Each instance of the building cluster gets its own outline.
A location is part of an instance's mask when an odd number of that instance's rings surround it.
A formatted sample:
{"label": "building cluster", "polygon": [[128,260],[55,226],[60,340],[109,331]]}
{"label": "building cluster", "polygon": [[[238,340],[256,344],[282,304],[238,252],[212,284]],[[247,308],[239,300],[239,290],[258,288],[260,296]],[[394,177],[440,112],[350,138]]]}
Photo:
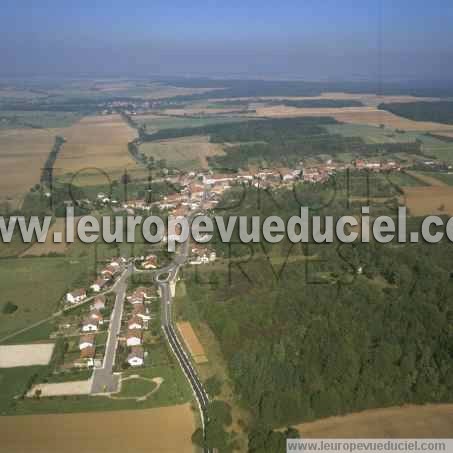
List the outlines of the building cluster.
{"label": "building cluster", "polygon": [[139,287],[135,290],[126,298],[128,302],[132,307],[127,323],[126,338],[125,337],[126,345],[129,349],[127,360],[128,364],[133,367],[141,366],[144,364],[143,331],[148,328],[148,323],[150,319],[149,310],[144,304],[151,299],[151,297],[146,288]]}
{"label": "building cluster", "polygon": [[[89,289],[95,293],[99,293],[108,286],[111,285],[121,272],[126,260],[122,257],[112,259],[109,263],[100,273]],[[84,301],[88,296],[86,288],[79,288],[67,293],[65,298],[67,303],[72,304],[78,304]]]}
{"label": "building cluster", "polygon": [[80,357],[74,362],[74,366],[79,367],[93,367],[95,364],[95,356],[96,352],[95,343],[96,334],[104,323],[104,319],[102,312],[106,307],[106,301],[103,295],[96,296],[88,314],[83,320],[81,325],[79,343]]}
{"label": "building cluster", "polygon": [[398,162],[390,160],[373,160],[357,159],[353,161],[353,165],[356,170],[366,170],[376,172],[401,171],[401,164]]}

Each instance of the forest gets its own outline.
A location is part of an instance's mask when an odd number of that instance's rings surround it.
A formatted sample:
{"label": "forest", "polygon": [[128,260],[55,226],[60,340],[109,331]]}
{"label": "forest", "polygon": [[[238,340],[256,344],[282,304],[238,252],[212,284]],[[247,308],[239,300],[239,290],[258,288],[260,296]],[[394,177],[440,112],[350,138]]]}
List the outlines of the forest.
{"label": "forest", "polygon": [[[194,273],[186,279],[189,298],[199,318],[206,321],[216,335],[228,364],[229,373],[241,402],[253,414],[255,426],[280,427],[324,417],[360,411],[366,409],[407,404],[453,402],[453,282],[451,268],[453,245],[448,242],[436,244],[380,244],[371,242],[352,244],[273,245],[261,243],[247,247],[248,256],[231,260],[224,270],[201,276]],[[298,213],[300,199],[317,214],[352,214],[343,204],[343,199],[317,189],[302,189],[298,198],[290,190],[264,195],[257,204],[256,192],[246,194],[241,203],[231,207],[222,215],[279,215],[285,218]],[[217,244],[218,255],[229,258],[228,244]],[[414,218],[409,229],[418,229],[418,222]]]}
{"label": "forest", "polygon": [[432,102],[422,102],[400,103],[383,103],[378,106],[379,109],[388,111],[397,115],[417,121],[427,121],[448,124],[453,124],[453,101],[434,101]]}

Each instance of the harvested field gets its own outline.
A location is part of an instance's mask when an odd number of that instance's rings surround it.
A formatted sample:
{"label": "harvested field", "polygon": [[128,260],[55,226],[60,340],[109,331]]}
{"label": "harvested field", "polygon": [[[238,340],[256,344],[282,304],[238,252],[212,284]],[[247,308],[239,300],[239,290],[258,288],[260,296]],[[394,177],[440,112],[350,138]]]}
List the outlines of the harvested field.
{"label": "harvested field", "polygon": [[39,183],[40,179],[41,170],[54,144],[55,135],[52,131],[32,129],[8,129],[4,130],[0,130],[0,197],[3,199],[7,197],[11,197],[16,201],[15,206],[19,205],[25,193],[35,184]]}
{"label": "harvested field", "polygon": [[112,178],[117,178],[126,170],[130,172],[143,171],[129,154],[127,144],[134,139],[136,135],[135,131],[126,124],[119,115],[85,117],[74,125],[60,131],[66,140],[55,164],[55,174],[60,176],[68,173],[74,174],[83,170],[74,181],[77,185],[94,185],[107,182],[105,176],[94,169],[100,169]]}
{"label": "harvested field", "polygon": [[195,363],[200,364],[204,363],[208,361],[205,351],[194,331],[191,324],[188,322],[177,322],[177,326],[180,333],[184,340],[186,346],[195,362]]}
{"label": "harvested field", "polygon": [[54,347],[54,343],[44,343],[42,344],[9,345],[4,345],[0,346],[0,368],[8,368],[38,365],[47,365],[51,358]]}
{"label": "harvested field", "polygon": [[194,415],[189,404],[144,410],[50,415],[2,417],[0,428],[0,435],[2,439],[2,451],[10,453],[38,452],[55,453],[79,453],[83,452],[110,453],[135,452],[133,453],[168,452],[194,453],[191,436],[195,428]]}
{"label": "harvested field", "polygon": [[414,121],[400,117],[389,112],[370,107],[327,108],[300,108],[281,106],[263,107],[255,109],[257,116],[270,117],[292,117],[315,116],[327,116],[332,117],[341,122],[373,125],[378,126],[382,124],[388,127],[416,131],[420,130],[427,131],[449,131],[453,132],[453,125],[446,125],[438,123]]}
{"label": "harvested field", "polygon": [[149,156],[153,156],[155,160],[161,159],[165,159],[169,165],[180,169],[189,168],[207,168],[208,164],[207,159],[209,156],[220,155],[224,154],[223,147],[218,144],[210,143],[208,136],[195,136],[151,142],[142,143],[139,150]]}
{"label": "harvested field", "polygon": [[453,187],[445,185],[446,186],[436,185],[438,186],[422,187],[403,187],[404,195],[401,201],[403,203],[408,207],[410,215],[416,216],[435,215],[440,215],[444,214],[453,215]]}
{"label": "harvested field", "polygon": [[91,379],[87,380],[81,381],[76,381],[57,383],[44,383],[35,385],[31,388],[27,394],[28,397],[34,397],[37,390],[41,390],[41,397],[61,396],[68,395],[86,395],[90,393],[91,387]]}
{"label": "harvested field", "polygon": [[296,426],[302,437],[317,438],[451,438],[453,434],[453,405],[443,405],[409,406],[370,410],[340,417],[332,417],[314,422],[301,424]]}
{"label": "harvested field", "polygon": [[[57,218],[54,224],[50,228],[44,243],[40,243],[36,242],[29,248],[19,256],[21,257],[28,256],[40,256],[47,255],[50,253],[55,253],[64,254],[67,249],[69,244],[65,242],[65,218]],[[53,243],[54,233],[61,233],[63,242],[59,243]]]}

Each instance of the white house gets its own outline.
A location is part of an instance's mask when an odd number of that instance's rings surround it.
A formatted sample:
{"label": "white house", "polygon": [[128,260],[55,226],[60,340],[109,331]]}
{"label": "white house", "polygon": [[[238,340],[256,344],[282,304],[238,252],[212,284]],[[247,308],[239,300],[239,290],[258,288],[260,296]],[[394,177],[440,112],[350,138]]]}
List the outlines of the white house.
{"label": "white house", "polygon": [[66,302],[74,304],[79,303],[83,301],[87,297],[86,290],[82,288],[78,289],[77,289],[72,292],[66,294]]}
{"label": "white house", "polygon": [[128,347],[130,347],[137,346],[142,344],[142,332],[139,330],[132,330],[127,334],[127,338],[126,342]]}
{"label": "white house", "polygon": [[93,347],[94,345],[95,336],[92,334],[86,334],[88,335],[83,335],[80,337],[79,344],[79,349],[82,350],[86,348]]}
{"label": "white house", "polygon": [[107,282],[104,278],[99,278],[89,287],[95,292],[99,292],[103,289]]}
{"label": "white house", "polygon": [[131,348],[131,352],[128,356],[128,361],[129,365],[133,367],[142,366],[144,362],[144,355],[143,348],[140,346],[134,346]]}
{"label": "white house", "polygon": [[89,318],[84,321],[82,325],[82,332],[94,332],[98,330],[98,326],[99,324],[97,320],[94,320]]}
{"label": "white house", "polygon": [[128,302],[132,304],[132,305],[141,304],[143,303],[144,299],[144,297],[140,294],[136,292],[135,291],[132,295],[128,296],[127,297]]}

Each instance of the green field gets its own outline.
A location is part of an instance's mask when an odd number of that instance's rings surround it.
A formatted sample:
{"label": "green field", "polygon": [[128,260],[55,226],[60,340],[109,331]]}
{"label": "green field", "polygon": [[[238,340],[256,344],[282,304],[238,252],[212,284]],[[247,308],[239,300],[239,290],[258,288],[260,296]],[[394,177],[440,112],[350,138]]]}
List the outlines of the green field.
{"label": "green field", "polygon": [[247,118],[235,116],[205,116],[207,117],[199,116],[183,117],[161,116],[152,115],[147,118],[145,116],[141,116],[137,121],[140,125],[145,125],[149,133],[150,132],[165,129],[183,128],[200,127],[208,125],[245,121]]}
{"label": "green field", "polygon": [[19,232],[15,231],[12,237],[11,242],[8,243],[0,242],[0,258],[11,257],[16,257],[33,245],[33,243],[24,243],[22,238]]}
{"label": "green field", "polygon": [[[391,143],[413,142],[419,140],[423,142],[422,152],[427,156],[453,163],[453,143],[448,143],[434,137],[429,136],[421,132],[411,131],[398,132],[389,128],[381,128],[372,126],[355,124],[340,124],[336,125],[327,125],[326,127],[331,134],[340,134],[346,137],[360,137],[368,144]],[[350,155],[346,154],[339,158],[345,162],[349,160]]]}
{"label": "green field", "polygon": [[208,136],[192,136],[159,141],[147,142],[140,145],[140,152],[144,153],[147,157],[152,157],[156,160],[164,160],[168,166],[184,170],[200,168],[207,168],[207,158],[211,156],[223,154],[223,147],[215,143],[210,143]]}
{"label": "green field", "polygon": [[53,314],[59,302],[66,292],[75,285],[86,281],[87,275],[87,257],[81,257],[77,259],[62,257],[43,257],[39,258],[14,258],[0,260],[0,287],[2,288],[0,296],[0,305],[10,301],[19,307],[13,314],[0,314],[0,337],[33,324]]}
{"label": "green field", "polygon": [[453,173],[430,172],[419,172],[420,174],[432,177],[437,179],[448,185],[453,186]]}
{"label": "green field", "polygon": [[34,375],[39,375],[46,372],[48,368],[47,366],[32,366],[30,367],[20,367],[4,369],[5,368],[0,369],[0,414],[3,415],[14,413],[15,402],[14,398],[19,397],[27,390]]}
{"label": "green field", "polygon": [[40,129],[55,128],[64,128],[70,126],[81,118],[81,115],[70,112],[35,111],[0,111],[0,129],[13,128],[36,128]]}
{"label": "green field", "polygon": [[141,397],[149,393],[154,390],[158,386],[154,382],[140,378],[133,378],[135,379],[130,379],[123,382],[120,394],[121,397]]}

